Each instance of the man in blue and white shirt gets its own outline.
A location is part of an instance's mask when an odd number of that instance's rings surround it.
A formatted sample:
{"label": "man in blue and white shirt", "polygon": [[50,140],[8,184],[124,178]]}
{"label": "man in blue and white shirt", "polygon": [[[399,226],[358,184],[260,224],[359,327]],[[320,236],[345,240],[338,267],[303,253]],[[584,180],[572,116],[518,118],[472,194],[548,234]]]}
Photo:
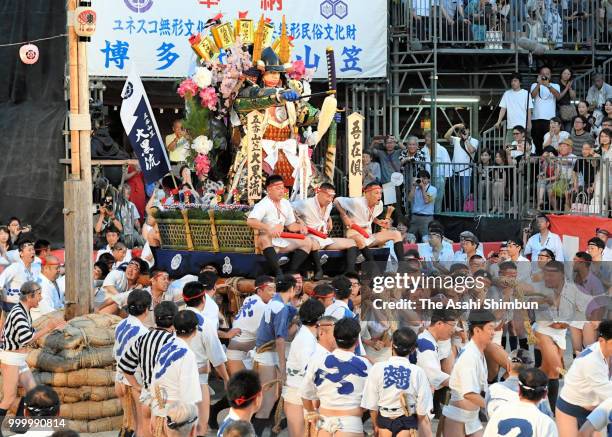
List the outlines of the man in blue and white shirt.
{"label": "man in blue and white shirt", "polygon": [[376,363],[369,371],[364,390],[361,406],[370,411],[376,435],[381,435],[377,432],[380,428],[395,435],[405,430],[419,430],[422,435],[431,435],[431,425],[429,419],[429,413],[433,406],[431,389],[426,375],[423,369],[411,363],[408,357],[414,350],[417,342],[416,335],[410,328],[402,327],[395,331],[392,338],[392,357],[383,362]]}
{"label": "man in blue and white shirt", "polygon": [[408,232],[416,236],[418,242],[422,241],[422,239],[428,232],[428,225],[434,218],[435,200],[437,196],[437,190],[435,186],[431,185],[430,181],[431,177],[429,172],[425,170],[421,170],[417,173],[417,177],[413,182],[408,195],[408,198],[412,205],[412,213],[410,225]]}
{"label": "man in blue and white shirt", "polygon": [[4,270],[0,275],[0,289],[2,289],[2,304],[3,316],[11,310],[19,301],[19,294],[21,286],[28,281],[36,281],[32,266],[35,256],[34,243],[27,241],[23,241],[19,246],[19,260],[13,263]]}
{"label": "man in blue and white shirt", "polygon": [[[258,372],[262,385],[279,378],[284,379],[286,374],[286,360],[285,343],[293,332],[292,321],[298,310],[289,304],[294,295],[296,282],[292,275],[282,275],[276,282],[276,294],[267,304],[257,333],[256,344],[256,352],[254,360],[258,365]],[[269,424],[269,417],[277,398],[277,390],[269,390],[264,393],[263,402],[253,421],[256,432],[259,436]]]}
{"label": "man in blue and white shirt", "polygon": [[[146,290],[136,290],[128,295],[127,304],[128,317],[119,323],[115,330],[115,342],[113,348],[113,355],[117,366],[125,353],[136,341],[140,337],[146,334],[148,330],[144,323],[149,315],[149,311],[152,301],[151,295]],[[139,392],[135,390],[131,390],[131,385],[121,369],[117,367],[115,379],[115,387],[121,401],[124,410],[130,406],[139,404]],[[135,435],[143,435],[145,427],[149,425],[143,421],[144,417],[140,413],[140,408],[133,408],[132,413],[136,419],[136,429],[134,429]],[[142,385],[142,376],[139,367],[133,377]],[[133,403],[127,401],[130,395],[134,399]]]}

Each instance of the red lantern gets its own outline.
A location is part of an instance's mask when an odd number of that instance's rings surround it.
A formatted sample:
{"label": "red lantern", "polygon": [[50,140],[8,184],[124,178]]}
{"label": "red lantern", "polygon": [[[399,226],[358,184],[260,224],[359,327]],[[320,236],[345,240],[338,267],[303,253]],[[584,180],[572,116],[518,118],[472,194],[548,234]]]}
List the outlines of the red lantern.
{"label": "red lantern", "polygon": [[38,61],[39,55],[39,50],[37,46],[32,44],[27,44],[20,47],[19,53],[21,61],[25,64],[29,65],[34,64]]}
{"label": "red lantern", "polygon": [[93,35],[95,31],[96,27],[96,13],[94,9],[90,6],[80,6],[75,11],[75,19],[74,26],[75,32],[78,36],[83,37],[89,37]]}

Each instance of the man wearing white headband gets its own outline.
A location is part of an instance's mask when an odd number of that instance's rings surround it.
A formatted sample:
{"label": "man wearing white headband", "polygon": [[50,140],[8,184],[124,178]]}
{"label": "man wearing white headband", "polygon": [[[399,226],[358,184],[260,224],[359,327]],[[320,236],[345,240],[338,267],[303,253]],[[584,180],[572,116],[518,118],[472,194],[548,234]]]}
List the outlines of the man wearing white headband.
{"label": "man wearing white headband", "polygon": [[330,238],[326,235],[332,231],[332,221],[330,217],[331,211],[333,207],[332,203],[335,196],[335,187],[329,183],[324,183],[318,188],[315,196],[304,200],[299,200],[292,203],[297,215],[307,225],[308,237],[313,240],[312,252],[316,270],[315,275],[315,279],[322,279],[322,274],[321,263],[318,253],[318,249],[337,250],[346,250],[346,271],[351,272],[355,272],[355,262],[359,253],[355,241],[349,238]]}
{"label": "man wearing white headband", "polygon": [[[292,253],[292,259],[289,268],[289,272],[293,273],[298,271],[303,262],[307,259],[312,248],[312,240],[305,237],[307,231],[306,226],[296,222],[295,215],[290,202],[284,198],[285,188],[282,177],[278,175],[270,175],[266,180],[265,185],[267,196],[255,205],[248,217],[247,224],[252,228],[259,231],[258,243],[266,260],[274,275],[278,276],[282,274],[277,258],[277,252],[284,253]],[[282,238],[285,229],[296,238]]]}
{"label": "man wearing white headband", "polygon": [[[391,219],[380,220],[376,217],[383,213],[382,186],[376,182],[371,182],[364,188],[364,196],[355,198],[343,197],[336,198],[334,204],[339,212],[346,229],[346,237],[354,240],[367,261],[374,261],[373,255],[369,248],[381,246],[391,239],[394,243],[394,249],[396,256],[399,261],[403,260],[404,254],[403,243],[401,233],[396,230],[391,230]],[[379,225],[383,230],[374,234],[372,227],[373,223]]]}

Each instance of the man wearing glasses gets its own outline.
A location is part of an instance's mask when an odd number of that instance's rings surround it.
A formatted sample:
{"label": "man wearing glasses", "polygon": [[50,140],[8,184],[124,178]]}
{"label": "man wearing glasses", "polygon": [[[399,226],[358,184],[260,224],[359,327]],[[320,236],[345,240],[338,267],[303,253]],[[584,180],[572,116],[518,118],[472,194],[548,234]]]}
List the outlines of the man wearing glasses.
{"label": "man wearing glasses", "polygon": [[541,253],[542,249],[548,249],[554,253],[554,259],[560,261],[564,261],[563,247],[561,239],[558,235],[550,231],[550,222],[547,216],[542,214],[536,218],[536,225],[539,232],[528,238],[527,239],[529,230],[527,227],[524,233],[524,239],[526,242],[524,252],[525,257],[532,254],[532,262],[535,262],[533,255]]}
{"label": "man wearing glasses", "polygon": [[2,305],[3,314],[1,326],[4,322],[5,315],[19,302],[19,295],[21,286],[28,281],[35,281],[35,276],[32,270],[32,264],[35,258],[35,253],[34,244],[30,241],[25,241],[19,244],[19,260],[8,266],[0,275],[0,289],[3,290]]}
{"label": "man wearing glasses", "polygon": [[323,275],[319,253],[319,249],[334,250],[346,250],[346,272],[355,272],[355,263],[359,252],[354,240],[347,238],[330,238],[326,236],[331,232],[333,224],[330,216],[335,196],[335,187],[329,183],[323,183],[316,191],[315,196],[304,200],[299,200],[291,203],[299,219],[303,221],[309,232],[307,237],[312,240],[312,253],[315,266],[315,280],[321,279]]}

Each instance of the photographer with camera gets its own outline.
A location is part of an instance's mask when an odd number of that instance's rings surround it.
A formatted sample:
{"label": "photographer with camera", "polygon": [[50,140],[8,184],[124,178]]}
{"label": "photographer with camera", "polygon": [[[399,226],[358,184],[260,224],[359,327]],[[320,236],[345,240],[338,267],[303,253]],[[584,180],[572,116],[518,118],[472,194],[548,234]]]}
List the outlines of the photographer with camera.
{"label": "photographer with camera", "polygon": [[450,142],[453,147],[452,163],[453,177],[452,185],[454,194],[451,209],[456,210],[462,210],[466,200],[471,192],[470,186],[472,174],[472,169],[475,159],[476,152],[479,146],[479,141],[471,137],[470,130],[462,123],[452,125],[443,137]]}
{"label": "photographer with camera", "polygon": [[115,214],[114,202],[112,195],[105,195],[98,207],[98,215],[94,229],[96,234],[95,248],[100,249],[104,247],[106,242],[105,240],[106,228],[112,227],[119,232],[123,232],[123,227],[121,222]]}
{"label": "photographer with camera", "polygon": [[411,209],[412,213],[408,232],[414,234],[418,242],[422,242],[422,237],[428,234],[428,224],[434,220],[434,213],[435,201],[437,194],[437,189],[429,183],[431,178],[429,171],[421,170],[417,173],[417,177],[413,182],[408,194],[408,198],[412,205]]}
{"label": "photographer with camera", "polygon": [[532,98],[534,99],[533,107],[532,126],[531,136],[535,145],[537,155],[542,155],[544,135],[548,132],[550,125],[550,120],[556,116],[556,106],[557,100],[561,98],[561,92],[559,84],[551,83],[552,73],[548,66],[542,66],[537,77],[537,82],[532,84],[530,89]]}

